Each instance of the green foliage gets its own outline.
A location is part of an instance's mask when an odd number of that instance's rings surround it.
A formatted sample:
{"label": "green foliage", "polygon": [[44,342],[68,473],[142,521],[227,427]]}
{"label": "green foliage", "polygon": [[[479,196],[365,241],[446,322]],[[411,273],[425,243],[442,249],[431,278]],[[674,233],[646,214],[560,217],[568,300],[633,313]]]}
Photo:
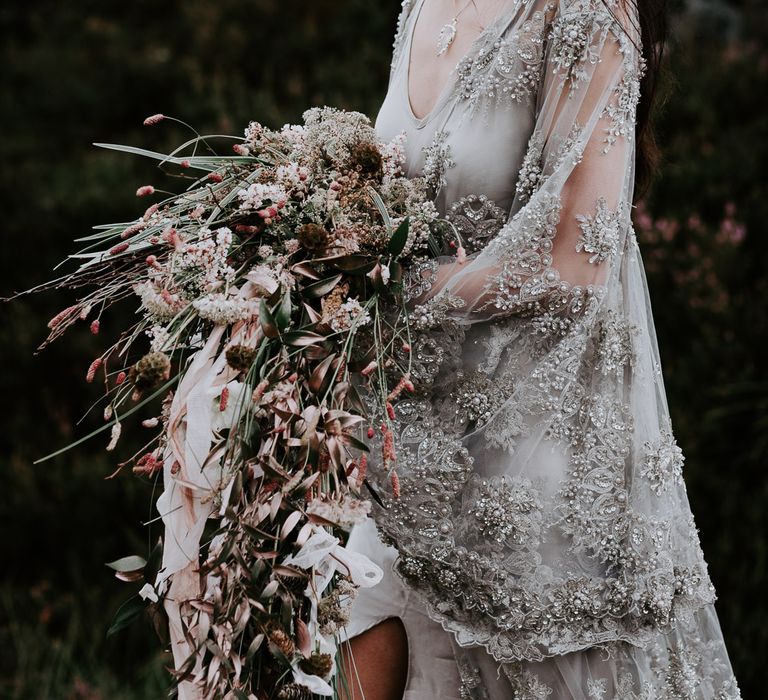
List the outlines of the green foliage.
{"label": "green foliage", "polygon": [[[307,106],[327,104],[374,114],[386,88],[391,40],[399,2],[272,0],[83,1],[75,4],[41,0],[33,4],[5,3],[0,11],[3,134],[0,140],[0,204],[2,208],[2,295],[49,279],[51,269],[96,222],[133,218],[145,208],[132,193],[146,183],[166,185],[146,160],[92,147],[91,142],[133,143],[163,153],[187,135],[171,123],[142,128],[142,119],[155,111],[178,116],[206,133],[237,133],[252,117],[272,126],[296,120]],[[768,656],[765,586],[768,551],[765,505],[768,501],[768,379],[761,353],[768,340],[768,245],[763,234],[768,212],[764,170],[768,157],[768,114],[757,107],[758,96],[768,91],[767,14],[761,0],[744,0],[710,22],[681,18],[668,61],[676,82],[659,125],[665,160],[661,176],[638,216],[638,232],[647,266],[669,399],[678,441],[686,453],[686,481],[712,575],[719,594],[718,609],[744,697],[759,697],[759,660]],[[95,414],[76,424],[100,390],[83,382],[89,362],[103,346],[82,324],[39,356],[32,353],[45,336],[45,322],[69,302],[52,293],[0,306],[0,346],[3,351],[0,519],[5,580],[0,587],[0,696],[12,698],[162,698],[168,656],[160,653],[150,623],[135,624],[107,640],[105,636],[115,612],[134,588],[113,578],[104,564],[132,551],[147,558],[159,531],[140,523],[155,517],[153,486],[125,473],[105,482],[114,467],[100,439],[35,467],[32,461],[104,424]],[[125,459],[142,444],[142,434],[128,434],[114,458]],[[103,334],[127,325],[118,313],[102,321]],[[114,308],[131,315],[130,303]]]}

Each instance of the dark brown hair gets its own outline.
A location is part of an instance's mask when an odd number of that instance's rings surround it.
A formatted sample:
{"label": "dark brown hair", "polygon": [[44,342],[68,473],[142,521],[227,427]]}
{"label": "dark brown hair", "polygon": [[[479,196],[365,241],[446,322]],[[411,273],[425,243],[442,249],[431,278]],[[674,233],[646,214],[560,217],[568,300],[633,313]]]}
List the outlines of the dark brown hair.
{"label": "dark brown hair", "polygon": [[637,145],[637,152],[635,178],[635,200],[646,193],[658,170],[660,155],[654,132],[654,120],[655,112],[661,97],[659,89],[668,30],[667,0],[625,0],[633,11],[628,14],[637,18],[639,33],[641,37],[642,53],[646,66],[640,87],[641,96],[637,111],[636,139]]}

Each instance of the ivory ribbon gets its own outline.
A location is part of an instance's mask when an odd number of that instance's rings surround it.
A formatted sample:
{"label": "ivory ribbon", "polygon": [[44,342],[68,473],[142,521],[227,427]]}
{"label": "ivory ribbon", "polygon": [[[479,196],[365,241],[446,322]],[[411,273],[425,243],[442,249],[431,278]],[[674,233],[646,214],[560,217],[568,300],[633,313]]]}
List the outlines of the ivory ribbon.
{"label": "ivory ribbon", "polygon": [[[164,491],[158,499],[157,506],[165,526],[162,567],[155,586],[161,591],[167,586],[164,597],[164,606],[169,618],[169,629],[175,669],[179,671],[194,652],[200,632],[196,626],[197,613],[187,616],[187,631],[185,635],[182,610],[187,601],[199,599],[203,593],[199,567],[200,541],[207,518],[212,514],[213,495],[221,486],[221,466],[219,457],[211,453],[214,437],[214,401],[212,396],[238,374],[226,364],[225,348],[219,349],[226,326],[216,326],[205,344],[193,357],[172,401],[168,423],[168,443],[164,457]],[[257,342],[258,334],[250,333],[246,323],[234,328],[229,344]],[[201,695],[190,679],[179,685],[179,700],[197,700]],[[198,656],[190,678],[200,673],[202,660]],[[171,472],[178,464],[176,474]]]}

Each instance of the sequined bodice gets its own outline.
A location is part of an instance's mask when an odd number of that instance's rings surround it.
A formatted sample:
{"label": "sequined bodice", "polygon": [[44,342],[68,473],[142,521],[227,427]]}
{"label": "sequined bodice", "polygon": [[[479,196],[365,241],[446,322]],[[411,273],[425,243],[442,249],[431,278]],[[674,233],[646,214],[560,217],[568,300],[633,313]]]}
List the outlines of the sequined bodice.
{"label": "sequined bodice", "polygon": [[[433,182],[437,192],[436,203],[441,213],[447,213],[453,205],[461,207],[468,196],[481,197],[508,214],[513,204],[518,175],[534,123],[535,89],[541,64],[541,42],[534,37],[536,30],[541,33],[543,17],[540,13],[524,23],[515,2],[481,33],[458,64],[430,112],[422,118],[417,118],[412,111],[408,95],[408,76],[414,27],[425,0],[413,0],[414,4],[405,14],[393,60],[390,84],[376,120],[376,128],[382,138],[387,140],[402,132],[406,135],[406,163],[408,176],[424,175]],[[492,113],[486,106],[477,110],[481,96],[497,96]],[[481,209],[476,201],[474,211]]]}

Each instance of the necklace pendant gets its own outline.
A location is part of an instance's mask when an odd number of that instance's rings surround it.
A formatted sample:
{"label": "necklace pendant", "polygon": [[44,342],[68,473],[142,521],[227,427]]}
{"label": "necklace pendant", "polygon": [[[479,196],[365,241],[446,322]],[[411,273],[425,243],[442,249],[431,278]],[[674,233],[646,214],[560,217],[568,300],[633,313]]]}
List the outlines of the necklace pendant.
{"label": "necklace pendant", "polygon": [[437,44],[437,50],[436,54],[438,57],[446,53],[456,37],[457,29],[457,19],[455,16],[452,21],[444,25],[439,32]]}

